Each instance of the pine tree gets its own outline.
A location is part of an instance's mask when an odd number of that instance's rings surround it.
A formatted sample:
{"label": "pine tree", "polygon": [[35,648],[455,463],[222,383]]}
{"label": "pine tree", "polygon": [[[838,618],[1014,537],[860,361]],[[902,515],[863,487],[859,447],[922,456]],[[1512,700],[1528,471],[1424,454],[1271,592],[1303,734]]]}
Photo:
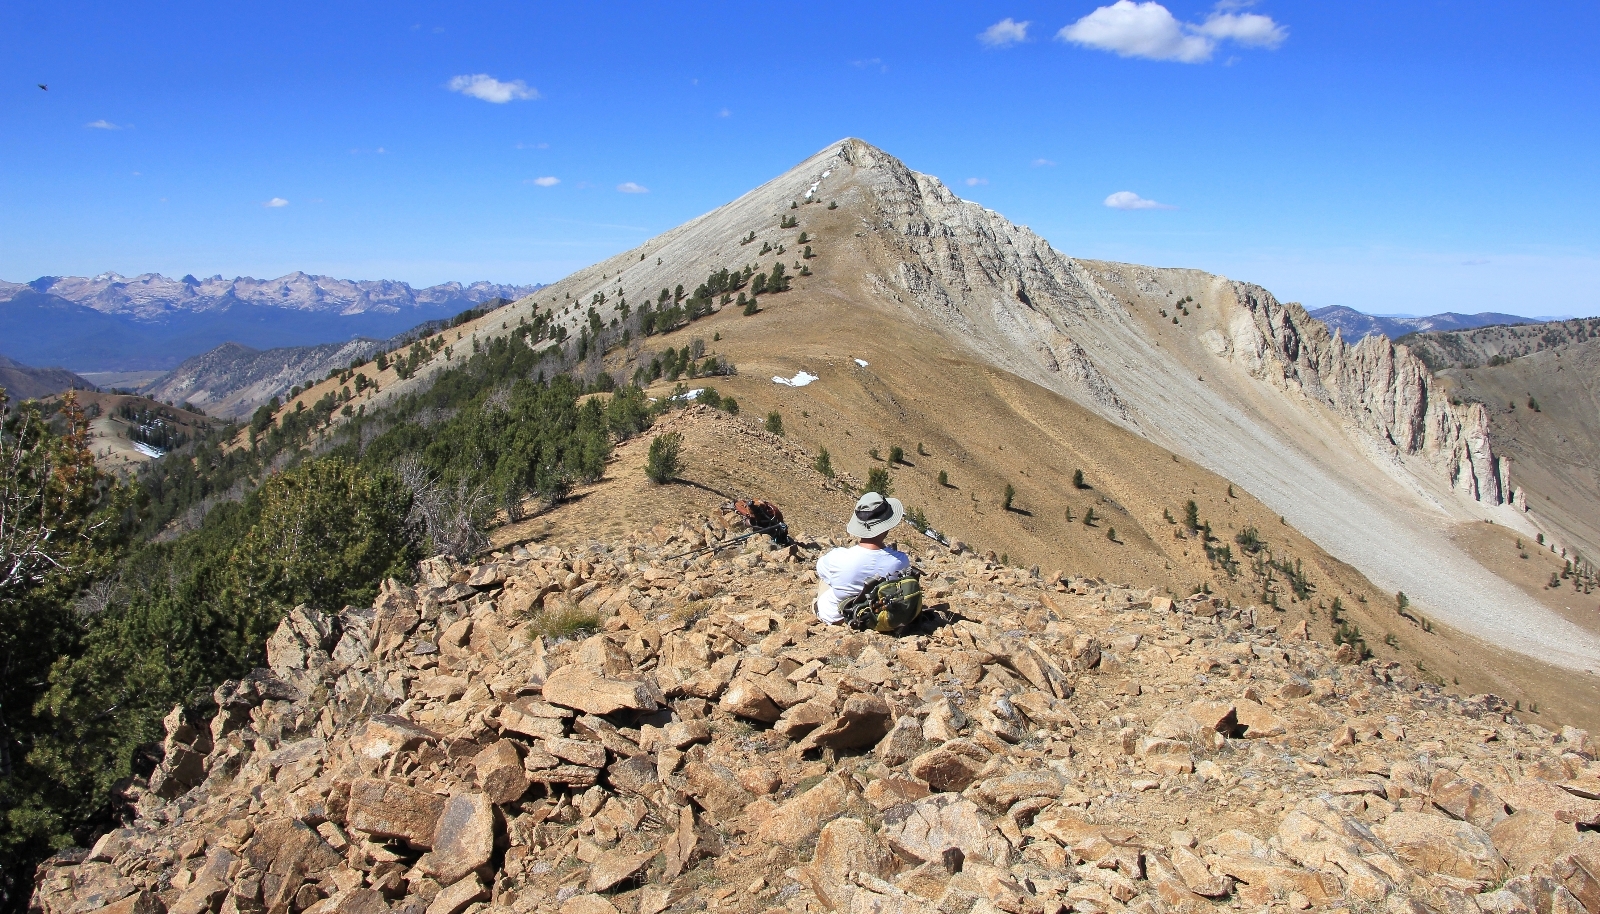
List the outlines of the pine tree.
{"label": "pine tree", "polygon": [[1074,472],[1072,482],[1074,488],[1081,490],[1088,488],[1084,478],[1083,470],[1077,468]]}
{"label": "pine tree", "polygon": [[814,467],[818,473],[827,478],[833,478],[835,474],[831,464],[831,456],[826,448],[822,448],[815,462]]}
{"label": "pine tree", "polygon": [[776,411],[768,412],[765,423],[765,429],[770,433],[781,436],[784,435],[784,427],[782,417],[780,413]]}
{"label": "pine tree", "polygon": [[680,471],[681,435],[675,432],[658,435],[650,444],[645,471],[648,478],[656,484],[664,484],[672,481]]}
{"label": "pine tree", "polygon": [[1006,483],[1003,494],[1003,510],[1007,511],[1011,511],[1013,507],[1013,503],[1016,493],[1014,486],[1010,483]]}
{"label": "pine tree", "polygon": [[892,485],[889,470],[885,467],[873,467],[869,472],[865,491],[876,492],[886,498],[892,494]]}

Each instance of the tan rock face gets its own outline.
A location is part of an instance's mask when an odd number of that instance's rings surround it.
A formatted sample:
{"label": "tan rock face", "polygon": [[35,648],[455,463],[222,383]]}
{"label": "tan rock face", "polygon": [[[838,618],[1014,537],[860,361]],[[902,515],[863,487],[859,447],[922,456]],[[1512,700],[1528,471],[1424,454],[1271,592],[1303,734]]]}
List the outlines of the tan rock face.
{"label": "tan rock face", "polygon": [[940,747],[923,754],[912,760],[908,769],[910,774],[927,782],[934,791],[959,791],[965,789],[976,778],[991,755],[989,751],[968,740],[951,740]]}
{"label": "tan rock face", "polygon": [[418,865],[441,884],[453,884],[488,862],[493,852],[495,832],[495,818],[493,806],[487,794],[475,792],[454,795],[445,803],[435,828],[430,852],[421,859]]}
{"label": "tan rock face", "polygon": [[800,743],[802,748],[816,747],[842,750],[876,746],[888,732],[893,714],[888,704],[877,695],[849,695],[837,717],[814,730]]}
{"label": "tan rock face", "polygon": [[588,887],[591,892],[604,892],[633,877],[642,870],[657,853],[653,850],[634,852],[618,848],[603,854],[591,865]]}
{"label": "tan rock face", "polygon": [[850,878],[853,873],[866,873],[881,879],[892,875],[896,867],[894,856],[881,842],[867,823],[855,818],[841,818],[828,823],[819,833],[812,861],[805,871],[806,880],[822,905],[829,910],[849,910],[849,898],[856,894],[857,884]]}
{"label": "tan rock face", "polygon": [[1400,859],[1422,872],[1445,874],[1486,886],[1499,880],[1506,873],[1506,865],[1487,834],[1472,824],[1423,813],[1396,812],[1374,828],[1375,832]]}
{"label": "tan rock face", "polygon": [[414,750],[425,742],[438,741],[439,735],[404,718],[383,713],[369,719],[352,741],[352,748],[361,755],[370,759],[386,759],[400,752]]}
{"label": "tan rock face", "polygon": [[731,714],[751,720],[769,723],[777,721],[783,712],[760,685],[754,677],[741,676],[729,683],[719,702],[719,707]]}
{"label": "tan rock face", "polygon": [[481,901],[489,897],[489,891],[478,875],[472,874],[457,881],[440,891],[426,909],[426,914],[459,914],[474,902]]}
{"label": "tan rock face", "polygon": [[659,707],[662,700],[659,690],[652,682],[641,680],[608,678],[587,667],[573,664],[552,671],[542,687],[545,701],[586,713],[604,715],[624,711],[651,711]]}
{"label": "tan rock face", "polygon": [[763,841],[782,846],[797,846],[817,835],[825,819],[846,807],[850,791],[844,778],[836,775],[826,778],[805,792],[790,800],[773,813],[761,827],[759,834]]}
{"label": "tan rock face", "polygon": [[526,791],[529,783],[517,744],[510,740],[503,739],[495,742],[478,753],[473,759],[479,785],[492,804],[504,804],[519,799]]}
{"label": "tan rock face", "polygon": [[950,850],[960,851],[962,858],[1005,866],[1008,862],[1009,846],[974,803],[952,794],[937,794],[911,804],[897,821],[887,822],[881,834],[892,850],[904,857],[917,862],[942,861]]}
{"label": "tan rock face", "polygon": [[396,783],[377,779],[363,778],[352,783],[347,821],[349,827],[377,838],[399,838],[416,847],[430,847],[445,802],[443,798]]}

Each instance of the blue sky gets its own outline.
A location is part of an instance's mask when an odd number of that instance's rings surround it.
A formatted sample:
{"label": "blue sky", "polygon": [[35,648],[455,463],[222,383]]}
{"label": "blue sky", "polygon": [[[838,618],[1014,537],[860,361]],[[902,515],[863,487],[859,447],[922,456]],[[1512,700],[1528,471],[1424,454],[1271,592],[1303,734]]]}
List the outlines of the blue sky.
{"label": "blue sky", "polygon": [[[1385,313],[1491,310],[1535,314],[1600,314],[1600,68],[1593,53],[1600,3],[1141,3],[1084,2],[812,4],[8,3],[0,7],[0,32],[9,38],[0,73],[0,278],[143,272],[276,276],[296,269],[356,279],[548,281],[720,205],[844,135],[860,136],[1043,235],[1068,254],[1210,270],[1263,284],[1285,299]],[[1107,199],[1155,202],[1169,208],[1113,208]]]}

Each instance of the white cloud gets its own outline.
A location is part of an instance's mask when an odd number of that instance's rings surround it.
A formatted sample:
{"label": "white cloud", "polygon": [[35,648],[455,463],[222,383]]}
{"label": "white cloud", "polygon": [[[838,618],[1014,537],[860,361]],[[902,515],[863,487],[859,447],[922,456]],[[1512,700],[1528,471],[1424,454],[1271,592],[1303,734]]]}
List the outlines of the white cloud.
{"label": "white cloud", "polygon": [[551,187],[560,183],[559,178],[552,176],[542,176],[527,182],[542,187]]}
{"label": "white cloud", "polygon": [[992,48],[1004,48],[1027,40],[1027,29],[1031,25],[1030,21],[1017,22],[1008,17],[992,25],[979,34],[977,38],[984,46]]}
{"label": "white cloud", "polygon": [[1030,163],[1034,167],[1052,167],[1056,165],[1054,161],[1044,158],[1036,158]]}
{"label": "white cloud", "polygon": [[1262,14],[1225,12],[1238,7],[1237,3],[1220,3],[1201,25],[1181,22],[1156,0],[1117,0],[1112,5],[1100,7],[1056,33],[1060,40],[1114,53],[1122,56],[1188,63],[1201,63],[1210,60],[1220,41],[1230,41],[1252,47],[1277,48],[1287,37],[1287,29]]}
{"label": "white cloud", "polygon": [[1185,34],[1182,24],[1163,6],[1153,0],[1135,3],[1131,0],[1118,0],[1113,5],[1098,8],[1076,22],[1061,29],[1057,36],[1062,40],[1102,50],[1112,51],[1120,55],[1194,63],[1201,62],[1211,57],[1215,42],[1203,36]]}
{"label": "white cloud", "polygon": [[265,208],[281,208],[289,205],[289,201],[280,197],[274,197],[262,204]]}
{"label": "white cloud", "polygon": [[492,103],[502,104],[515,100],[534,100],[540,98],[538,91],[521,80],[501,81],[486,74],[459,75],[451,79],[447,86],[449,90]]}
{"label": "white cloud", "polygon": [[648,188],[634,182],[630,181],[617,185],[617,191],[624,193],[635,194],[642,194],[649,193]]}
{"label": "white cloud", "polygon": [[725,107],[718,112],[718,117],[725,118],[731,117],[731,110]]}
{"label": "white cloud", "polygon": [[99,119],[84,125],[87,128],[107,130],[118,130],[123,129],[123,127],[103,119]]}
{"label": "white cloud", "polygon": [[1197,30],[1207,36],[1221,40],[1231,40],[1247,46],[1271,48],[1277,48],[1288,36],[1287,29],[1275,22],[1268,16],[1250,13],[1245,14],[1213,12]]}
{"label": "white cloud", "polygon": [[1108,196],[1103,202],[1106,207],[1122,210],[1171,209],[1177,209],[1173,206],[1144,198],[1131,191],[1119,191]]}
{"label": "white cloud", "polygon": [[971,186],[988,185],[988,179],[979,177],[970,177],[965,180],[965,184],[970,187]]}

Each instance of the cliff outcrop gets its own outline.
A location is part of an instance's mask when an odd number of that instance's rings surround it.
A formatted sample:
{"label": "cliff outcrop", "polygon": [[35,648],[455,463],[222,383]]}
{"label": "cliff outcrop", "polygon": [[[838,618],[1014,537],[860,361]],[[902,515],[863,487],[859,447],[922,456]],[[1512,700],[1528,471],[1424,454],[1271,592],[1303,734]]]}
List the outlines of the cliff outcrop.
{"label": "cliff outcrop", "polygon": [[1496,506],[1510,500],[1509,464],[1495,454],[1482,408],[1451,404],[1422,362],[1385,338],[1366,338],[1352,347],[1297,305],[1279,303],[1266,289],[1189,270],[1168,270],[1080,260],[1063,255],[1032,231],[954,194],[938,179],[912,171],[895,159],[859,142],[845,141],[838,156],[856,166],[855,180],[870,194],[877,236],[895,254],[895,273],[879,279],[879,288],[906,298],[999,363],[1035,381],[1068,394],[1119,422],[1141,428],[1162,427],[1160,398],[1141,389],[1130,375],[1175,359],[1174,352],[1155,346],[1134,315],[1154,303],[1169,304],[1175,292],[1205,286],[1216,293],[1205,303],[1223,311],[1224,326],[1212,354],[1245,364],[1253,376],[1295,389],[1330,407],[1375,444],[1424,458],[1451,486],[1473,500]]}
{"label": "cliff outcrop", "polygon": [[374,606],[325,615],[297,608],[270,639],[267,668],[217,691],[209,721],[172,713],[160,769],[128,793],[139,815],[89,848],[63,852],[39,868],[32,908],[37,914],[430,914],[700,910],[1168,913],[1226,908],[1510,914],[1600,912],[1600,768],[1588,733],[1530,726],[1495,696],[1456,697],[1393,664],[1363,661],[1353,645],[1328,646],[1205,595],[1178,602],[1124,586],[1012,567],[929,543],[918,556],[931,609],[901,638],[820,626],[808,613],[812,552],[755,543],[689,560],[670,556],[732,537],[733,517],[719,516],[573,550],[513,548],[470,568],[430,559],[416,588],[387,584]]}
{"label": "cliff outcrop", "polygon": [[1353,345],[1307,314],[1299,304],[1278,302],[1267,289],[1235,281],[1230,284],[1241,308],[1251,317],[1248,324],[1236,320],[1226,351],[1249,367],[1252,374],[1298,390],[1332,408],[1367,435],[1404,455],[1420,455],[1442,472],[1453,488],[1474,500],[1493,505],[1505,504],[1512,498],[1509,461],[1495,453],[1489,434],[1489,417],[1480,403],[1452,403],[1425,363],[1406,348],[1378,335],[1366,336]]}

